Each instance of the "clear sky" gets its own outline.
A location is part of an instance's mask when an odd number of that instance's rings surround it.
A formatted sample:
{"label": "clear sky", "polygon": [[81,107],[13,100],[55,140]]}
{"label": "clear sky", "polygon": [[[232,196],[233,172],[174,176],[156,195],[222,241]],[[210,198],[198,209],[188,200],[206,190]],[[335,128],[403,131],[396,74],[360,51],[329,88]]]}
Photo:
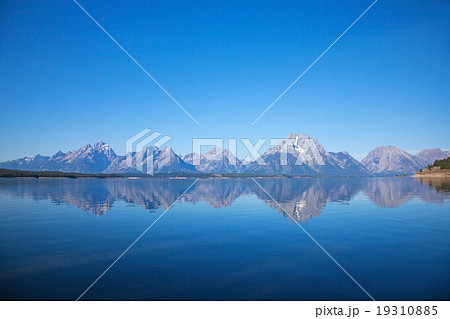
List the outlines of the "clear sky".
{"label": "clear sky", "polygon": [[0,161],[38,154],[51,155],[59,150],[66,151],[103,139],[120,154],[125,153],[125,140],[146,127],[174,137],[170,144],[178,154],[191,152],[191,138],[243,138],[284,137],[291,133],[305,133],[316,138],[329,151],[347,151],[359,160],[377,145],[394,145],[413,153],[424,148],[437,147],[450,150],[450,2],[441,0],[379,0],[281,100],[252,127],[251,123],[374,1],[368,0],[348,1],[325,0],[303,1],[101,1],[77,0],[169,93],[198,120],[199,127],[141,70],[129,58],[73,1],[24,1],[1,1],[0,8]]}

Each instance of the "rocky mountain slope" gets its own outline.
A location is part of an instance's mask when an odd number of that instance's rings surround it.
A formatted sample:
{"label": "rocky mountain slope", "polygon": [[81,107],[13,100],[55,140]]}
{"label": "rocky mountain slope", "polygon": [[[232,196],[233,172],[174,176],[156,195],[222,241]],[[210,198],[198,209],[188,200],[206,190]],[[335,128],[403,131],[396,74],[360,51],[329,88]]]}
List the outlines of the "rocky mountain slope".
{"label": "rocky mountain slope", "polygon": [[288,174],[293,175],[297,174],[302,175],[318,174],[323,175],[349,175],[366,176],[371,175],[365,167],[345,151],[337,153],[327,152],[316,138],[311,138],[305,134],[291,134],[286,138],[268,150],[262,155],[260,160],[250,163],[245,170],[246,172],[264,174]]}
{"label": "rocky mountain slope", "polygon": [[1,168],[38,171],[53,171],[68,172],[91,173],[99,173],[104,172],[117,157],[117,156],[110,146],[102,141],[100,141],[93,145],[88,144],[75,151],[64,153],[60,151],[51,157],[38,155],[31,158],[27,157],[11,161],[0,163]]}
{"label": "rocky mountain slope", "polygon": [[410,175],[414,174],[422,168],[426,167],[427,164],[422,160],[394,146],[380,146],[371,151],[361,162],[371,173],[378,175],[383,175],[388,176],[405,174]]}
{"label": "rocky mountain slope", "polygon": [[435,160],[440,160],[445,158],[450,157],[450,150],[446,151],[443,151],[439,148],[433,148],[429,149],[425,149],[420,152],[414,156],[420,159],[428,165],[433,164]]}
{"label": "rocky mountain slope", "polygon": [[126,155],[127,156],[120,156],[115,159],[104,172],[107,173],[139,173],[143,172],[152,173],[164,173],[187,172],[197,172],[194,166],[184,162],[179,155],[175,154],[171,147],[164,147],[163,149],[153,148],[147,148],[138,152],[134,152]]}
{"label": "rocky mountain slope", "polygon": [[232,153],[228,150],[219,148],[215,148],[202,155],[195,154],[193,153],[189,153],[181,158],[187,163],[193,165],[195,164],[195,167],[198,171],[206,173],[238,173],[243,171],[242,162]]}

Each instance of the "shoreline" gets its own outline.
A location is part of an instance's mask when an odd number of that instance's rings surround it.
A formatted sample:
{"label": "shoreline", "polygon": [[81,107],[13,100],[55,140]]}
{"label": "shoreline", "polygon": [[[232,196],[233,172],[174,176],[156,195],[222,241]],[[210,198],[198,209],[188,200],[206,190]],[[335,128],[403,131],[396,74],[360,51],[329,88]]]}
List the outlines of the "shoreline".
{"label": "shoreline", "polygon": [[418,177],[422,177],[420,178],[427,177],[450,177],[450,174],[448,173],[432,173],[428,174],[415,174],[411,176],[415,178]]}

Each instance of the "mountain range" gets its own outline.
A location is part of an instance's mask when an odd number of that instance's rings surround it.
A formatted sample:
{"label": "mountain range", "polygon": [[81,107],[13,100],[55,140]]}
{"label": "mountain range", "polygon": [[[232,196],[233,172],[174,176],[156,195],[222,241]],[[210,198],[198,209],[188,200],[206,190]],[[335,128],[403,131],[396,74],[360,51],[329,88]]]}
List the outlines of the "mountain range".
{"label": "mountain range", "polygon": [[195,154],[191,153],[183,156],[175,153],[170,147],[159,148],[153,147],[121,156],[116,154],[108,144],[102,141],[84,146],[77,150],[66,153],[60,151],[52,156],[37,155],[33,157],[26,157],[0,163],[0,168],[39,171],[50,171],[92,173],[139,173],[149,165],[153,165],[153,173],[242,173],[276,175],[282,174],[289,175],[327,175],[350,176],[391,176],[399,174],[413,174],[438,159],[442,159],[450,156],[450,151],[443,151],[437,148],[423,150],[414,156],[394,146],[381,146],[374,149],[360,162],[345,151],[336,153],[326,151],[316,138],[312,138],[305,134],[291,134],[253,161],[244,163],[231,152],[225,149],[215,148],[204,154]]}

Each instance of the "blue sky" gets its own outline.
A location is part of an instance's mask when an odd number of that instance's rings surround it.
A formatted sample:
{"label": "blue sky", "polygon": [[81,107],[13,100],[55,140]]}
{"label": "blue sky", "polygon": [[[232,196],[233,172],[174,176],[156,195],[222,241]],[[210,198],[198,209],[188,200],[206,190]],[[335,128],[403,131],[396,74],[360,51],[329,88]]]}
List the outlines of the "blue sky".
{"label": "blue sky", "polygon": [[411,152],[431,147],[450,149],[449,119],[450,79],[450,1],[379,1],[255,126],[251,124],[373,1],[98,1],[78,0],[81,5],[199,121],[199,127],[103,33],[73,1],[3,1],[0,5],[0,105],[0,161],[39,154],[50,155],[59,150],[66,151],[103,139],[120,154],[125,153],[125,140],[146,127],[174,137],[170,144],[178,154],[191,152],[191,138],[245,138],[284,137],[291,133],[304,133],[317,138],[328,151],[347,151],[359,159],[378,145],[394,145]]}

